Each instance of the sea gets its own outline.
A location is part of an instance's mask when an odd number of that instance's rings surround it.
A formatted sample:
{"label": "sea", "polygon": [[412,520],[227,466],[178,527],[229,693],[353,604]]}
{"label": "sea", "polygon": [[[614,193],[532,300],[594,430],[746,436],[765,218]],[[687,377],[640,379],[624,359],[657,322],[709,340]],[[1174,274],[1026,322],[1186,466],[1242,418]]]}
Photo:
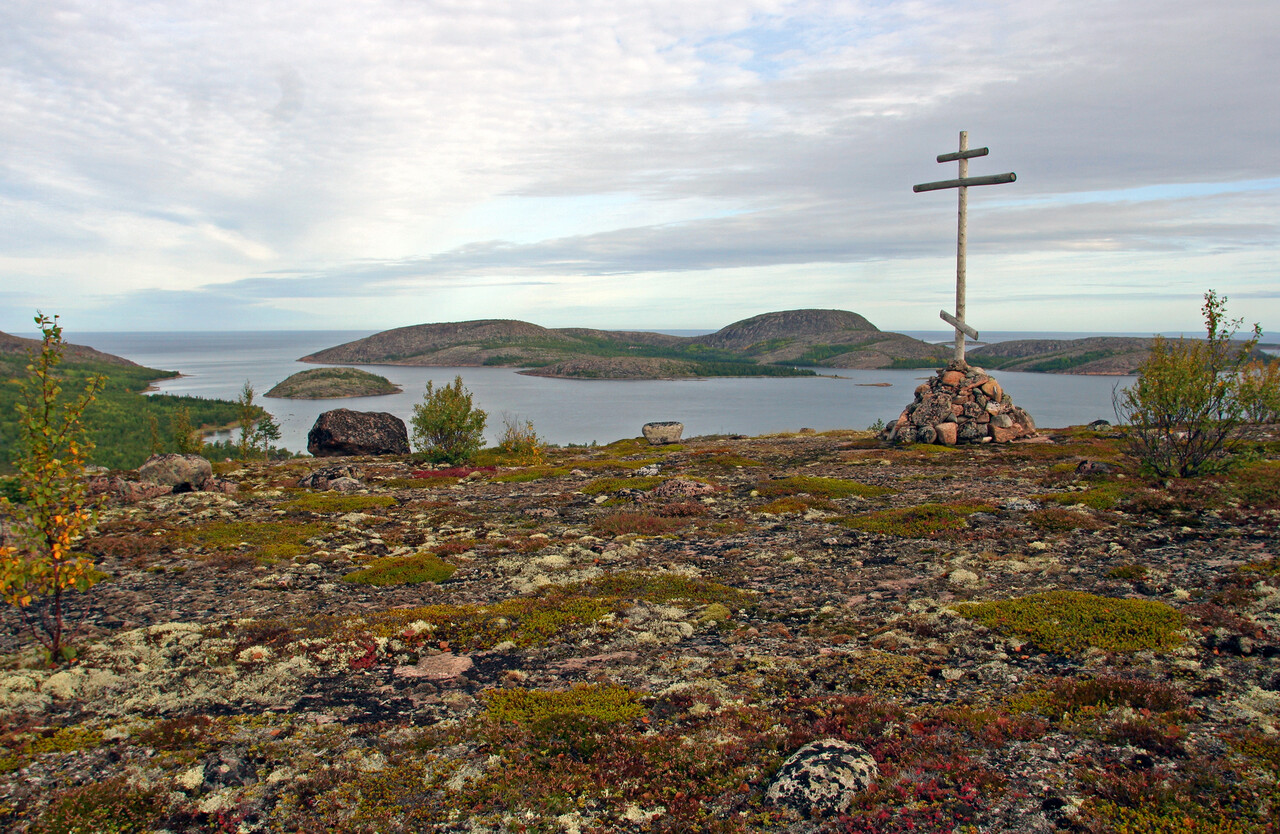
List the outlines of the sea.
{"label": "sea", "polygon": [[[604,443],[640,435],[644,422],[681,421],[685,438],[703,435],[755,435],[811,429],[865,429],[879,421],[892,422],[913,398],[914,389],[932,374],[929,370],[876,370],[816,369],[832,376],[771,378],[718,378],[660,381],[561,380],[521,375],[514,368],[359,366],[402,387],[402,393],[376,397],[325,400],[267,399],[264,392],[295,372],[319,366],[297,361],[310,353],[367,336],[375,331],[334,331],[220,332],[68,332],[67,340],[124,357],[145,366],[178,372],[183,376],[155,383],[156,392],[235,400],[247,380],[258,394],[257,400],[282,426],[282,446],[294,452],[306,451],[306,436],[320,413],[336,408],[388,412],[408,422],[429,380],[439,387],[460,375],[476,406],[488,412],[487,441],[496,443],[508,421],[520,424],[530,420],[540,438],[557,445]],[[1002,371],[996,374],[1006,392],[1044,428],[1085,424],[1098,419],[1114,420],[1112,391],[1132,384],[1135,377],[1054,375]],[[984,333],[984,341],[1029,338],[1079,338],[1090,335],[1150,335],[1069,333]],[[933,342],[948,342],[945,331],[913,331],[906,334]],[[687,336],[712,331],[663,331]]]}

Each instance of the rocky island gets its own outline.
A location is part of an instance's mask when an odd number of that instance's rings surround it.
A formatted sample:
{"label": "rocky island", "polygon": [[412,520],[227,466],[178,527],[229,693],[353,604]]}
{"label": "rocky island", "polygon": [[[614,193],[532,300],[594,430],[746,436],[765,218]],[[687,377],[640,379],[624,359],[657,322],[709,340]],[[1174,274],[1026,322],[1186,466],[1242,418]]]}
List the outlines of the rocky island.
{"label": "rocky island", "polygon": [[[402,365],[459,367],[483,365],[519,367],[534,375],[589,379],[645,379],[711,376],[809,375],[813,368],[881,369],[934,368],[944,365],[953,353],[949,344],[935,345],[901,334],[883,331],[862,316],[849,311],[808,309],[767,313],[731,324],[714,333],[691,338],[658,333],[570,328],[551,329],[516,320],[485,320],[417,325],[393,329],[302,357],[301,361],[333,364]],[[1029,340],[973,346],[967,354],[973,362],[992,369],[1057,373],[1132,374],[1147,356],[1151,339],[1123,337],[1097,337],[1073,340]]]}
{"label": "rocky island", "polygon": [[264,396],[271,398],[304,399],[329,399],[377,396],[399,393],[403,390],[384,377],[354,368],[319,368],[306,370],[293,374],[270,389]]}
{"label": "rocky island", "polygon": [[1038,442],[893,448],[864,431],[705,437],[655,447],[633,438],[598,447],[550,448],[538,465],[513,465],[491,450],[470,466],[435,471],[397,456],[216,464],[211,488],[130,500],[125,490],[101,513],[99,530],[79,544],[110,577],[87,594],[86,627],[74,665],[44,668],[15,609],[0,612],[0,828],[11,831],[676,832],[1265,832],[1274,827],[1280,782],[1280,434],[1257,428],[1242,463],[1218,476],[1148,480],[1108,429],[1042,429]]}

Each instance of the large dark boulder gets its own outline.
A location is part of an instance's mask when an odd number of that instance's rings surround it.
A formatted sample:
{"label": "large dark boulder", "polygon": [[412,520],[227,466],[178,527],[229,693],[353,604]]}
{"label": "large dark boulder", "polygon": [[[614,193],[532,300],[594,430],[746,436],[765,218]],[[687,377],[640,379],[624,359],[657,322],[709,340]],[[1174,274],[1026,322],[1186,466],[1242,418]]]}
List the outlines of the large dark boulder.
{"label": "large dark boulder", "polygon": [[317,457],[368,455],[403,455],[409,453],[408,435],[405,423],[394,415],[384,412],[360,412],[347,409],[336,409],[320,414],[308,435],[308,452]]}

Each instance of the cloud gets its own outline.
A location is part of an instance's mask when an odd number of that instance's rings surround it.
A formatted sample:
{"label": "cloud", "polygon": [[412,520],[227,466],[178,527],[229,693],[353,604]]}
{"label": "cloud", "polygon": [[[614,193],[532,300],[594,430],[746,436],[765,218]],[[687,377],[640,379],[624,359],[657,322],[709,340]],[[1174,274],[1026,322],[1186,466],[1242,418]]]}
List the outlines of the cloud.
{"label": "cloud", "polygon": [[[531,4],[289,3],[263,0],[252,9],[199,2],[20,2],[0,10],[0,283],[36,287],[27,298],[145,329],[163,315],[216,327],[255,322],[259,303],[301,325],[346,326],[338,298],[419,298],[444,320],[486,302],[494,315],[517,315],[515,286],[569,298],[588,280],[616,289],[618,276],[654,276],[643,285],[680,290],[661,276],[737,270],[739,285],[784,301],[791,289],[768,285],[778,268],[826,273],[826,266],[895,263],[905,272],[954,250],[954,199],[910,193],[911,184],[953,175],[933,157],[954,148],[959,127],[993,153],[972,163],[974,174],[1016,170],[1018,183],[973,192],[972,250],[1007,266],[1054,252],[1055,275],[1107,252],[1109,278],[1140,280],[1149,294],[1166,290],[1154,276],[1170,253],[1194,254],[1211,278],[1251,286],[1276,262],[1277,170],[1274,54],[1280,7],[1268,0],[1209,6],[1184,0],[979,0],[975,3],[772,0]],[[607,318],[612,297],[655,312],[671,299],[614,292],[582,312]],[[225,300],[226,325],[205,315],[211,297]],[[734,309],[768,307],[772,299],[742,295]],[[1163,188],[1204,185],[1173,199]]]}

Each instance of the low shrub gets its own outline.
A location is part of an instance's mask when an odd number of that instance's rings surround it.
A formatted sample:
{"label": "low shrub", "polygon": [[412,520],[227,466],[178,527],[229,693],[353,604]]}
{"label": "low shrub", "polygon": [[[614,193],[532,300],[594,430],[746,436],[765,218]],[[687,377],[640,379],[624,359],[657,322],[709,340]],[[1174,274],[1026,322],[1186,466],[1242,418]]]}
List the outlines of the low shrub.
{"label": "low shrub", "polygon": [[457,567],[441,560],[433,554],[424,552],[409,557],[386,557],[375,560],[361,569],[343,576],[343,581],[358,584],[377,586],[404,585],[428,582],[441,583],[451,578],[456,571]]}
{"label": "low shrub", "polygon": [[643,694],[625,687],[609,684],[586,684],[566,690],[547,691],[521,688],[490,690],[483,694],[487,715],[494,720],[528,724],[568,714],[590,717],[609,723],[628,721],[642,716],[646,709],[638,702]]}
{"label": "low shrub", "polygon": [[668,479],[660,476],[638,476],[634,477],[600,478],[585,485],[578,491],[588,495],[596,495],[615,492],[624,489],[633,489],[643,491],[649,491]]}
{"label": "low shrub", "polygon": [[896,491],[887,487],[864,484],[853,480],[811,476],[793,476],[780,479],[759,482],[754,490],[764,497],[788,496],[801,494],[829,498],[858,497],[877,497],[892,494]]}
{"label": "low shrub", "polygon": [[987,504],[954,502],[945,504],[927,503],[916,506],[882,510],[844,518],[839,523],[852,529],[904,538],[927,538],[959,532],[965,528],[967,516],[980,512],[994,513],[996,507]]}
{"label": "low shrub", "polygon": [[1170,649],[1182,643],[1183,616],[1175,609],[1157,601],[1110,598],[1076,591],[1051,591],[1013,599],[959,604],[953,607],[958,613],[1006,636],[1025,638],[1042,652],[1071,655],[1092,647],[1110,652],[1129,653],[1138,651]]}
{"label": "low shrub", "polygon": [[161,792],[132,787],[124,777],[89,784],[55,793],[38,822],[28,830],[40,834],[140,834],[151,831],[164,811],[165,803]]}
{"label": "low shrub", "polygon": [[214,522],[184,529],[175,535],[177,539],[186,544],[222,553],[233,551],[248,551],[248,555],[262,561],[272,561],[299,556],[307,552],[306,541],[329,534],[333,531],[328,525],[316,522],[306,523],[285,521],[263,522],[245,522]]}
{"label": "low shrub", "polygon": [[1028,514],[1027,521],[1033,526],[1040,530],[1048,532],[1071,532],[1077,530],[1093,531],[1103,529],[1111,525],[1087,513],[1060,508],[1051,507],[1034,511]]}
{"label": "low shrub", "polygon": [[592,596],[652,601],[656,602],[687,601],[703,604],[720,603],[736,609],[753,603],[755,594],[709,580],[677,573],[621,572],[603,576],[568,588],[570,592],[588,594]]}
{"label": "low shrub", "polygon": [[591,529],[596,533],[614,536],[629,534],[636,534],[650,536],[662,535],[679,529],[686,523],[679,518],[670,517],[647,511],[622,510],[597,518],[592,522]]}
{"label": "low shrub", "polygon": [[281,505],[281,509],[288,511],[306,512],[318,514],[329,514],[359,512],[395,506],[397,502],[394,497],[381,495],[346,495],[335,493],[320,492],[304,494]]}

